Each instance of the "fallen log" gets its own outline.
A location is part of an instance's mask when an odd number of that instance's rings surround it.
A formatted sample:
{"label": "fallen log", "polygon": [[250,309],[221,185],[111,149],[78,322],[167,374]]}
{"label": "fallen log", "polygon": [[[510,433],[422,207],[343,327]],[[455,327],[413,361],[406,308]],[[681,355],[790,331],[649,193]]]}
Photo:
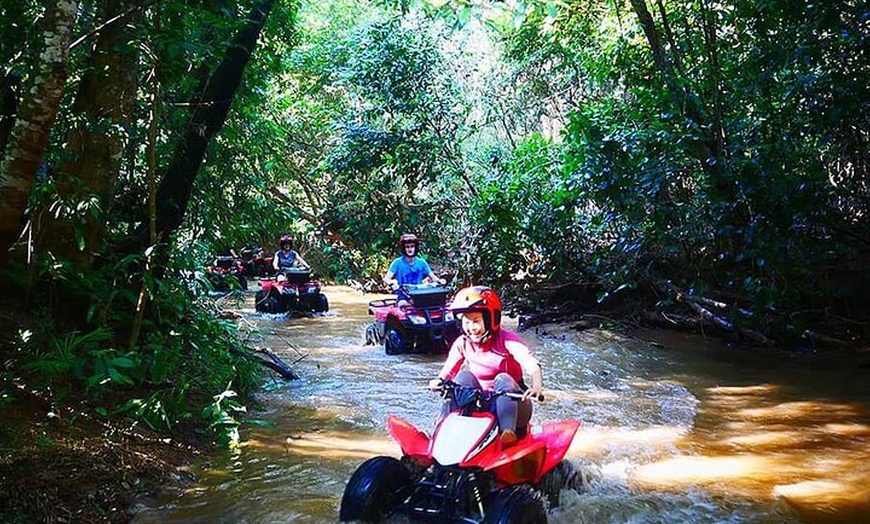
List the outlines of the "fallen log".
{"label": "fallen log", "polygon": [[677,293],[675,299],[679,302],[686,304],[691,309],[697,313],[702,319],[727,332],[737,333],[739,335],[758,344],[767,346],[773,344],[772,340],[761,333],[754,330],[743,328],[736,328],[731,322],[726,319],[716,315],[696,301],[686,299],[689,295],[682,293]]}
{"label": "fallen log", "polygon": [[686,292],[675,285],[671,281],[667,285],[668,290],[675,295],[678,301],[692,302],[700,305],[706,308],[714,308],[720,310],[732,310],[736,311],[746,318],[753,318],[755,313],[743,308],[737,307],[727,303],[706,297],[698,296]]}
{"label": "fallen log", "polygon": [[286,380],[298,380],[300,377],[279,357],[271,351],[265,348],[257,348],[255,352],[265,354],[269,358],[263,358],[249,352],[236,348],[230,348],[232,354],[254,361],[270,369]]}
{"label": "fallen log", "polygon": [[807,329],[800,334],[802,338],[809,340],[818,345],[837,348],[846,348],[854,346],[850,342],[833,337]]}

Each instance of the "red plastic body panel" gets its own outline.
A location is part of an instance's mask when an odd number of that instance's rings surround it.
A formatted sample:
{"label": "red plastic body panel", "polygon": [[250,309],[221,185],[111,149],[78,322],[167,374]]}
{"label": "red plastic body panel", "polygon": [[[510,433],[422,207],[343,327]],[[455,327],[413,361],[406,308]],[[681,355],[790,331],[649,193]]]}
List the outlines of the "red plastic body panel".
{"label": "red plastic body panel", "polygon": [[[544,474],[556,466],[565,456],[580,425],[578,420],[564,420],[546,423],[541,426],[530,425],[528,433],[514,445],[503,449],[500,439],[496,439],[475,455],[462,461],[459,465],[463,467],[479,467],[485,470],[493,470],[497,481],[504,486],[523,483],[537,483]],[[427,465],[432,462],[432,444],[439,436],[437,427],[432,439],[424,432],[402,418],[390,415],[387,421],[388,431],[399,444],[404,454],[412,457],[419,462]],[[474,413],[475,417],[493,417],[488,413]]]}

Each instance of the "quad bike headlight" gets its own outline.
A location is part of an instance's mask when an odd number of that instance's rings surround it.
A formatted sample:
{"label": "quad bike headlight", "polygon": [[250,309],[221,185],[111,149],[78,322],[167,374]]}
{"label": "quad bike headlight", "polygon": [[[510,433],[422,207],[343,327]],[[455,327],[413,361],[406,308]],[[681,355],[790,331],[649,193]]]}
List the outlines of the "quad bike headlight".
{"label": "quad bike headlight", "polygon": [[444,317],[444,321],[447,322],[452,322],[456,319],[455,318],[453,311],[446,311]]}
{"label": "quad bike headlight", "polygon": [[424,316],[415,314],[409,314],[407,318],[411,321],[412,324],[417,325],[424,325],[428,322]]}

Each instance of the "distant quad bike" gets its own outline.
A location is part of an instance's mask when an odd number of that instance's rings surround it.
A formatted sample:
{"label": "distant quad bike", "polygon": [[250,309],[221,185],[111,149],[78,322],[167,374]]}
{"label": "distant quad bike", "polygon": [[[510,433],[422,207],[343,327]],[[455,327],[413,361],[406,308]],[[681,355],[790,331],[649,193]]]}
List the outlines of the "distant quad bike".
{"label": "distant quad bike", "polygon": [[272,263],[272,256],[265,253],[265,251],[259,244],[253,243],[242,249],[240,253],[246,276],[260,278],[274,276],[275,272]]}
{"label": "distant quad bike", "polygon": [[321,285],[319,281],[311,279],[310,269],[290,269],[282,272],[272,279],[262,279],[258,282],[262,288],[255,294],[255,309],[260,312],[271,313],[285,313],[291,311],[305,313],[325,312],[329,310],[328,298],[321,293]]}
{"label": "distant quad bike", "polygon": [[447,298],[448,292],[445,288],[431,284],[401,286],[403,290],[411,299],[409,303],[400,303],[396,298],[375,300],[369,303],[369,313],[375,317],[375,321],[366,327],[365,338],[366,345],[383,345],[387,354],[445,352],[459,335],[452,312],[447,311]]}
{"label": "distant quad bike", "polygon": [[582,476],[572,463],[563,459],[579,427],[579,421],[567,420],[529,426],[515,445],[507,447],[502,446],[496,419],[486,408],[499,394],[517,398],[520,394],[504,393],[488,394],[450,382],[444,382],[442,392],[457,400],[461,410],[449,414],[439,422],[431,438],[408,422],[392,414],[387,421],[388,431],[401,447],[402,460],[387,456],[377,456],[362,463],[351,476],[345,488],[340,506],[339,521],[381,522],[383,518],[401,515],[413,522],[484,524],[545,524],[548,520],[547,509],[559,506],[562,489],[582,490]]}
{"label": "distant quad bike", "polygon": [[241,259],[230,256],[217,256],[211,265],[207,267],[206,275],[212,286],[215,291],[226,292],[236,289],[248,290],[248,282],[244,272],[244,266]]}

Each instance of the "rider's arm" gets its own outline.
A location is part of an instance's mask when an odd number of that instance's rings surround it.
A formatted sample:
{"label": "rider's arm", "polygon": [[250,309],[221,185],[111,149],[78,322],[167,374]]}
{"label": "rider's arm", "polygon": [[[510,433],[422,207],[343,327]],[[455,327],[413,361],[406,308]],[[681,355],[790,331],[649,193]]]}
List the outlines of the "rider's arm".
{"label": "rider's arm", "polygon": [[280,268],[279,257],[279,252],[276,252],[273,256],[273,267],[277,272]]}
{"label": "rider's arm", "polygon": [[298,252],[297,251],[295,258],[295,263],[296,265],[305,269],[310,269],[310,265],[304,260]]}
{"label": "rider's arm", "polygon": [[520,365],[523,370],[524,374],[529,376],[531,383],[529,387],[524,394],[524,398],[535,397],[539,397],[543,392],[543,377],[542,368],[540,362],[535,356],[532,351],[517,335],[510,333],[510,339],[506,340],[505,347],[508,351]]}
{"label": "rider's arm", "polygon": [[389,270],[385,274],[383,278],[384,282],[393,290],[396,290],[398,287],[398,281],[395,277],[393,271]]}
{"label": "rider's arm", "polygon": [[529,398],[531,397],[538,398],[543,394],[543,377],[541,365],[537,365],[529,374],[531,379],[531,384],[529,387],[524,393],[523,398]]}
{"label": "rider's arm", "polygon": [[426,260],[417,258],[418,263],[422,265],[423,272],[426,276],[425,278],[430,282],[434,284],[442,285],[445,283],[431,268]]}
{"label": "rider's arm", "polygon": [[428,277],[430,281],[439,285],[443,285],[446,284],[446,280],[441,278],[436,274],[432,271],[430,270]]}
{"label": "rider's arm", "polygon": [[462,337],[455,340],[449,351],[446,359],[440,371],[435,379],[430,380],[429,385],[429,389],[436,390],[442,380],[451,380],[459,370],[464,360],[463,354],[461,350],[462,346]]}

